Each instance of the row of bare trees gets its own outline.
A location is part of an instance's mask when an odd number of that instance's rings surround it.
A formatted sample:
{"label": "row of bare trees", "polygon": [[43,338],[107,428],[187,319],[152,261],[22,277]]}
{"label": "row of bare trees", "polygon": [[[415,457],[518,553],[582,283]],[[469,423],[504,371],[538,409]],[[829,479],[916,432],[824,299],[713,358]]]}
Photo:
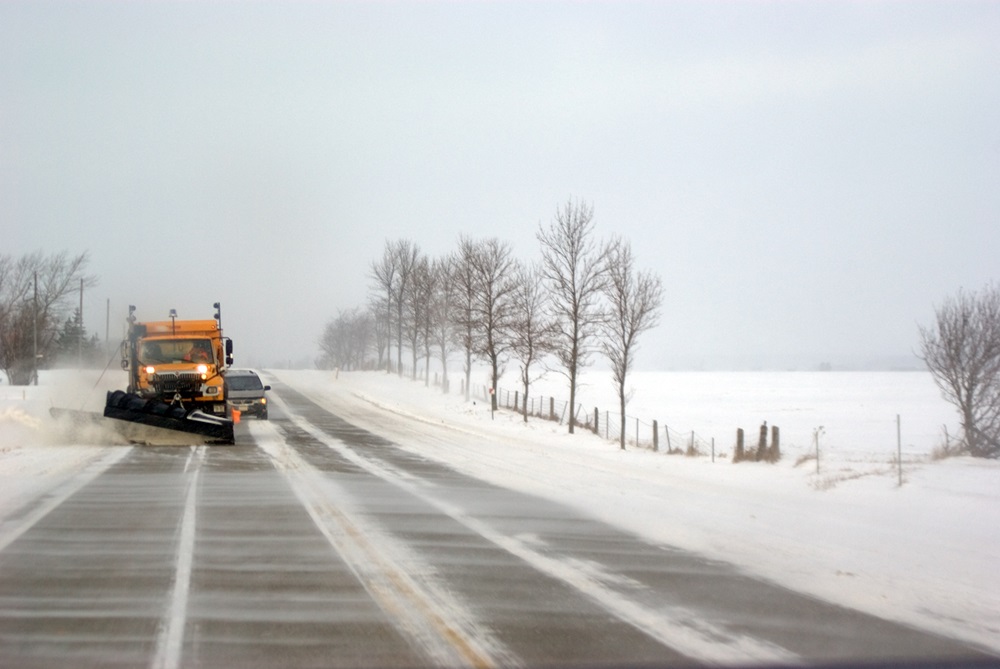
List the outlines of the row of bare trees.
{"label": "row of bare trees", "polygon": [[18,257],[0,254],[0,366],[11,385],[26,385],[37,382],[37,370],[50,364],[60,346],[65,347],[67,333],[84,337],[79,311],[73,315],[77,322],[68,326],[62,322],[70,313],[70,297],[78,289],[96,284],[96,278],[85,273],[89,255],[85,253],[73,256],[65,252],[46,255],[39,251]]}
{"label": "row of bare trees", "polygon": [[[626,377],[633,364],[639,335],[657,325],[662,298],[662,283],[655,274],[638,269],[629,243],[617,236],[602,242],[594,238],[594,211],[592,205],[570,201],[558,208],[552,222],[536,231],[542,257],[537,262],[523,262],[514,257],[510,244],[496,238],[477,239],[461,236],[456,250],[443,258],[430,259],[410,240],[387,240],[381,257],[370,264],[372,288],[367,308],[342,312],[328,324],[320,343],[327,366],[356,369],[372,361],[376,367],[391,369],[391,351],[395,347],[396,367],[402,374],[404,350],[409,351],[411,373],[416,379],[419,362],[440,361],[444,389],[449,387],[448,361],[456,354],[461,358],[467,399],[474,362],[487,363],[494,389],[510,361],[518,365],[525,419],[531,383],[552,366],[568,379],[571,406],[575,406],[579,373],[599,351],[607,355],[618,392],[622,417],[627,403]],[[568,430],[574,432],[576,423],[571,413]],[[620,442],[624,448],[624,418]]]}

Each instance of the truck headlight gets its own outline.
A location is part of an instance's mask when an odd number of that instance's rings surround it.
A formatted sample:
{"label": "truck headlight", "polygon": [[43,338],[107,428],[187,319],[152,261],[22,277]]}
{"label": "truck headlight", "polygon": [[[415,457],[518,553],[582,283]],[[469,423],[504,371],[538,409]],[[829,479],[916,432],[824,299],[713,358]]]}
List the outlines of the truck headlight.
{"label": "truck headlight", "polygon": [[155,367],[153,366],[145,366],[145,371],[147,375],[153,375],[155,372]]}
{"label": "truck headlight", "polygon": [[219,395],[219,386],[210,386],[205,389],[204,395]]}

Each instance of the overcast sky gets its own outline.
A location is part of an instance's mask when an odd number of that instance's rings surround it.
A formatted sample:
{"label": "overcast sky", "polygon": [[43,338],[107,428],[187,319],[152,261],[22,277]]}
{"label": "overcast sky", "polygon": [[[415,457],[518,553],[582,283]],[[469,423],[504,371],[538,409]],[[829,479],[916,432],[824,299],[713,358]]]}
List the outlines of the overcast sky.
{"label": "overcast sky", "polygon": [[119,338],[128,303],[146,320],[162,319],[172,307],[184,318],[209,318],[215,301],[223,303],[223,328],[235,342],[239,365],[268,366],[315,359],[323,325],[340,311],[365,304],[371,285],[369,268],[389,239],[409,238],[433,258],[455,249],[459,235],[507,240],[524,261],[540,256],[535,234],[569,198],[593,203],[598,237],[619,234],[630,241],[641,265],[662,275],[665,288],[662,323],[640,341],[639,368],[850,365],[916,352],[918,327],[947,295],[994,280],[1000,267],[1000,2],[419,2],[399,3],[5,2],[0,11],[0,253],[87,251],[100,284],[85,296],[86,326],[103,337],[109,299],[113,338]]}

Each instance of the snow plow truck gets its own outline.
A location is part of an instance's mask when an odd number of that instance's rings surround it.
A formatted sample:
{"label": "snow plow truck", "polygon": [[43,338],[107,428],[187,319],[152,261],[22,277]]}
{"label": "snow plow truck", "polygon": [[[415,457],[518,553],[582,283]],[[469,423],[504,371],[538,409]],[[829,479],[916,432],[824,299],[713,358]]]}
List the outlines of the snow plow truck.
{"label": "snow plow truck", "polygon": [[201,436],[207,443],[234,444],[234,423],[227,410],[224,370],[233,363],[233,342],[222,335],[220,306],[217,302],[214,320],[179,320],[172,309],[168,321],[137,322],[134,305],[129,307],[127,336],[122,344],[122,368],[128,372],[128,390],[108,392],[103,416],[153,428],[178,431]]}

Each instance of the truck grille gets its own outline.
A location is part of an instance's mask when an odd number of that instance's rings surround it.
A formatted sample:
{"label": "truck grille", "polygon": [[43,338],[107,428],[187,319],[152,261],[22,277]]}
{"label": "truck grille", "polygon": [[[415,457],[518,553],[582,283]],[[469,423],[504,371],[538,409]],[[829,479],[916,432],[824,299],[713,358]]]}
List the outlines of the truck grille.
{"label": "truck grille", "polygon": [[155,374],[153,382],[159,393],[190,393],[200,389],[201,379],[199,373],[175,372],[164,372]]}

